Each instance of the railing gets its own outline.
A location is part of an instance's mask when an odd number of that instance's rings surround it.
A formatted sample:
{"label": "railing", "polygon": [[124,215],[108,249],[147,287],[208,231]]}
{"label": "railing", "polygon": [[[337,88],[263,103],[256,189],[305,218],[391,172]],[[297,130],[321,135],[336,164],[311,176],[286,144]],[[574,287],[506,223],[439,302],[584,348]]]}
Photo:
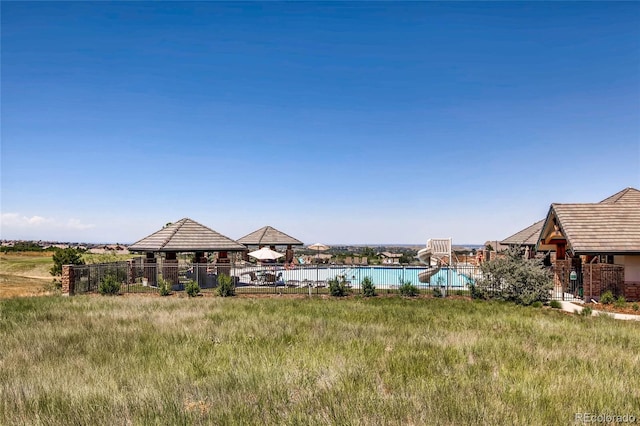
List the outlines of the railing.
{"label": "railing", "polygon": [[161,279],[166,280],[174,291],[183,291],[188,281],[196,281],[204,293],[216,290],[219,276],[224,274],[232,277],[237,293],[285,293],[316,294],[327,293],[330,281],[336,279],[343,280],[353,293],[360,293],[363,281],[366,276],[372,281],[379,293],[392,293],[397,291],[399,286],[405,283],[413,283],[422,293],[436,290],[442,293],[468,294],[472,283],[479,277],[479,268],[466,264],[450,268],[443,268],[426,283],[419,282],[419,274],[426,269],[420,266],[386,265],[382,266],[342,265],[301,265],[293,266],[281,264],[221,263],[200,263],[168,262],[148,263],[140,261],[74,266],[74,293],[98,292],[100,283],[109,275],[115,278],[121,285],[121,293],[141,293],[158,292],[158,285]]}
{"label": "railing", "polygon": [[[342,279],[353,294],[361,293],[363,280],[367,277],[371,279],[378,293],[396,293],[401,285],[408,282],[416,286],[421,293],[433,292],[445,295],[470,295],[472,285],[481,277],[480,268],[470,264],[459,264],[451,268],[444,267],[426,283],[419,282],[419,274],[426,269],[422,266],[392,265],[371,266],[357,265],[298,265],[294,267],[282,264],[222,263],[204,263],[168,262],[148,263],[139,261],[74,266],[74,293],[98,293],[100,283],[108,276],[113,276],[121,285],[120,293],[158,293],[161,278],[168,282],[172,291],[181,292],[189,281],[195,281],[204,293],[216,291],[220,274],[224,274],[232,277],[237,294],[326,294],[331,280]],[[620,291],[621,268],[616,265],[598,267],[598,281],[603,283],[598,289],[598,295],[607,288],[617,295]],[[582,297],[582,274],[579,274],[579,281],[570,283],[567,287],[554,288],[550,299],[563,300],[576,300]]]}

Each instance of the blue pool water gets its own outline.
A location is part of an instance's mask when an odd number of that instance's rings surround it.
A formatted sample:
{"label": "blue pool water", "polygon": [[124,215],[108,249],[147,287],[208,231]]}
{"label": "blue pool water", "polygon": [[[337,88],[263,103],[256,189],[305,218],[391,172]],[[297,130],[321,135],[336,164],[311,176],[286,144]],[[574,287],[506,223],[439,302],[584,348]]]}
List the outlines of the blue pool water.
{"label": "blue pool water", "polygon": [[285,283],[289,281],[324,281],[342,276],[354,287],[359,287],[364,277],[370,277],[374,285],[381,287],[391,287],[396,286],[403,282],[409,281],[418,287],[441,286],[464,288],[473,283],[473,274],[471,269],[454,268],[450,269],[442,269],[432,277],[430,283],[421,283],[417,275],[426,268],[416,267],[388,267],[345,266],[341,267],[295,269],[278,271],[278,274],[282,274],[281,278]]}

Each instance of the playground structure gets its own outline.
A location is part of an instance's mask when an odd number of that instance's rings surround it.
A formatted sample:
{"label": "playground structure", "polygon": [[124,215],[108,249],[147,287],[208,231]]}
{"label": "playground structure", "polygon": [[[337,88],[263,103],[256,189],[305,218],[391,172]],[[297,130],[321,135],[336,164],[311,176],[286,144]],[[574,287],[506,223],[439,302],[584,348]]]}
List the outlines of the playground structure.
{"label": "playground structure", "polygon": [[419,261],[427,266],[426,270],[419,273],[418,278],[421,283],[429,283],[432,276],[438,273],[443,265],[451,266],[451,262],[453,258],[452,253],[452,238],[447,238],[445,239],[430,239],[428,240],[425,248],[419,250],[416,256]]}

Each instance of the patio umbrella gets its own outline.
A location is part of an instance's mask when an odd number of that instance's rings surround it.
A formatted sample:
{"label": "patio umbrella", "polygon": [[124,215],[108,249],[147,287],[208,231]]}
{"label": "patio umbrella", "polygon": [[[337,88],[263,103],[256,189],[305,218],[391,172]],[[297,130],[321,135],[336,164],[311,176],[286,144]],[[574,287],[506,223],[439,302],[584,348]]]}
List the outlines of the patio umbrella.
{"label": "patio umbrella", "polygon": [[330,247],[321,243],[316,243],[307,247],[307,248],[318,252],[318,256],[319,256],[319,252],[322,251],[328,250]]}
{"label": "patio umbrella", "polygon": [[[318,256],[316,264],[316,282],[318,281],[319,275],[318,267],[319,263],[319,252],[322,251],[328,250],[330,247],[321,243],[316,243],[306,247],[309,249],[317,251],[317,256]],[[309,296],[311,296],[311,287],[309,287]]]}
{"label": "patio umbrella", "polygon": [[248,255],[255,258],[259,260],[274,260],[284,256],[284,254],[274,251],[267,247],[260,248],[261,249],[248,253]]}

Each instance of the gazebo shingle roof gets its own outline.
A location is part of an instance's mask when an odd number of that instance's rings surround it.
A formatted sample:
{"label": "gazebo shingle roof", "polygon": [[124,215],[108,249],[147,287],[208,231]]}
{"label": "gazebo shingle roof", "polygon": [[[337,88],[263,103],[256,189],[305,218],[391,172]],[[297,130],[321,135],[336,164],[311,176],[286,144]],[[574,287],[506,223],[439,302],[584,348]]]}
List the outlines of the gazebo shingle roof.
{"label": "gazebo shingle roof", "polygon": [[270,226],[265,226],[239,239],[238,242],[247,245],[262,245],[266,246],[277,245],[304,245],[302,242]]}
{"label": "gazebo shingle roof", "polygon": [[129,251],[148,252],[183,252],[206,251],[243,251],[247,248],[238,242],[219,233],[199,223],[188,218],[183,218],[177,222],[173,223],[150,235],[138,241],[129,247]]}

